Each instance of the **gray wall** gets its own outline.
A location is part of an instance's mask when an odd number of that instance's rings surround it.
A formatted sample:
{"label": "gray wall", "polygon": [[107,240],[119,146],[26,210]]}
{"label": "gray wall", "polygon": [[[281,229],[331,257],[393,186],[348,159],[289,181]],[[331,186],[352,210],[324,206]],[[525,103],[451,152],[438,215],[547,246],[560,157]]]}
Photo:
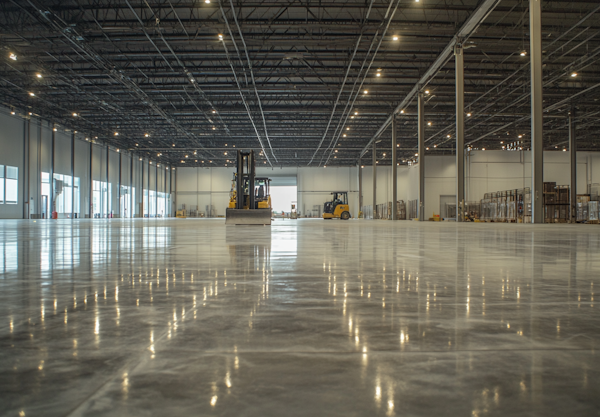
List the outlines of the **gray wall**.
{"label": "gray wall", "polygon": [[[70,175],[73,167],[75,176],[80,178],[79,206],[81,218],[88,217],[90,212],[90,193],[92,180],[106,181],[107,155],[107,146],[99,143],[91,143],[83,133],[75,133],[74,161],[72,167],[72,138],[73,132],[59,125],[53,133],[53,125],[48,121],[22,114],[11,115],[9,109],[0,107],[0,148],[0,165],[16,166],[19,170],[18,204],[0,204],[0,219],[15,219],[28,218],[30,210],[34,219],[41,216],[42,195],[41,176],[42,172],[50,173],[52,169],[52,138],[54,132],[54,174]],[[108,174],[112,192],[110,208],[117,218],[120,214],[119,191],[119,161],[121,165],[121,185],[135,186],[134,216],[139,217],[142,195],[141,170],[145,169],[143,187],[148,188],[148,168],[150,167],[150,185],[154,191],[158,185],[158,192],[174,191],[174,172],[162,165],[158,169],[158,182],[155,181],[157,168],[154,162],[151,166],[148,160],[141,161],[139,156],[126,151],[111,148],[108,153]],[[90,151],[92,158],[92,174],[90,178]],[[130,166],[133,167],[133,181],[130,181],[131,173]]]}

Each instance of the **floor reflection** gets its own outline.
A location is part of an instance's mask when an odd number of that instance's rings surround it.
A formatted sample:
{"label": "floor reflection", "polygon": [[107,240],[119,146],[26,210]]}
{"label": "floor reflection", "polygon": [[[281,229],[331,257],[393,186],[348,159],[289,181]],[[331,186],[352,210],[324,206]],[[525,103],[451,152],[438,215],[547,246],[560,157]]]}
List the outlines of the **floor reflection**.
{"label": "floor reflection", "polygon": [[227,415],[346,414],[392,415],[433,413],[482,415],[500,413],[585,414],[600,407],[595,391],[600,378],[595,348],[599,318],[594,299],[600,265],[595,261],[600,239],[593,228],[560,225],[541,228],[522,225],[441,225],[381,222],[278,221],[271,227],[225,226],[221,220],[185,220],[1,222],[0,329],[0,412],[9,415],[104,414],[137,414],[141,409],[168,414],[218,413]]}

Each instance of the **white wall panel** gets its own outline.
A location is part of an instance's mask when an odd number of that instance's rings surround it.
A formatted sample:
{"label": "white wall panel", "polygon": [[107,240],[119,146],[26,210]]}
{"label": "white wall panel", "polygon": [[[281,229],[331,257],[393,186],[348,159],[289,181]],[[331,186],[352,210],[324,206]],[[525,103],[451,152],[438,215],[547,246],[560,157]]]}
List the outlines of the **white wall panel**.
{"label": "white wall panel", "polygon": [[80,177],[80,214],[81,218],[85,218],[86,214],[89,218],[90,208],[90,193],[91,181],[89,171],[89,161],[90,143],[76,139],[75,144],[75,177]]}
{"label": "white wall panel", "polygon": [[5,218],[16,219],[23,218],[23,201],[24,167],[24,140],[25,126],[22,118],[2,113],[0,113],[0,126],[3,126],[0,130],[0,149],[3,149],[0,153],[0,165],[8,165],[18,168],[18,204],[0,204],[0,218]]}
{"label": "white wall panel", "polygon": [[71,175],[71,134],[67,132],[61,131],[60,130],[55,133],[54,168],[54,173],[56,174]]}

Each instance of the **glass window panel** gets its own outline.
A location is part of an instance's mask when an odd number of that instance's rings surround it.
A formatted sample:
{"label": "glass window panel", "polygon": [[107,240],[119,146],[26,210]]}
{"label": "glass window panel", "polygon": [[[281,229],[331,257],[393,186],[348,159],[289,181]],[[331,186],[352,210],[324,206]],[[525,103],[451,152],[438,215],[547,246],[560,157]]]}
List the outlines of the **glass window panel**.
{"label": "glass window panel", "polygon": [[17,204],[18,200],[18,180],[12,179],[6,179],[5,199],[5,203],[8,204]]}
{"label": "glass window panel", "polygon": [[6,168],[6,178],[18,180],[18,167],[14,167],[8,166]]}

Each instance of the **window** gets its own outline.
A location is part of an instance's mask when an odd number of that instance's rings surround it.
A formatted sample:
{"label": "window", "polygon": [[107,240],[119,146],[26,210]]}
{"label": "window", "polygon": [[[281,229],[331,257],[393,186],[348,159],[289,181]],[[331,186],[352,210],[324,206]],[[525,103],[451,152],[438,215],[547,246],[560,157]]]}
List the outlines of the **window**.
{"label": "window", "polygon": [[18,204],[18,168],[16,167],[6,166],[5,183],[4,189],[5,193],[4,202],[7,204]]}
{"label": "window", "polygon": [[0,165],[0,204],[3,204],[4,202],[5,187],[4,174],[4,166],[2,165]]}

